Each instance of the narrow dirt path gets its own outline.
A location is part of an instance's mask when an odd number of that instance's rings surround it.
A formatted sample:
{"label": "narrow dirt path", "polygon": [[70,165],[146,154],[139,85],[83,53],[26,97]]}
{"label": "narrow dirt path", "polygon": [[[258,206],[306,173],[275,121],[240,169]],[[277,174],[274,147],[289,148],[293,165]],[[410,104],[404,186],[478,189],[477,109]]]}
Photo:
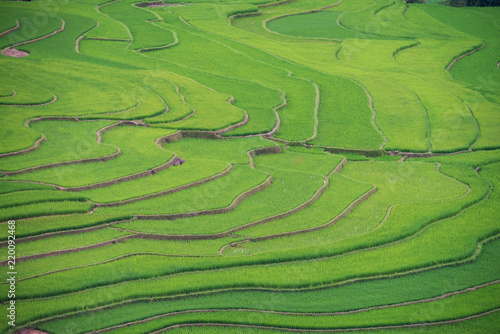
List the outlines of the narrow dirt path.
{"label": "narrow dirt path", "polygon": [[9,95],[0,96],[0,98],[8,98],[17,96],[17,91],[13,89],[11,89],[12,91],[13,92]]}
{"label": "narrow dirt path", "polygon": [[4,37],[6,35],[19,29],[20,27],[19,19],[18,21],[16,18],[16,26],[14,26],[14,27],[4,31],[0,33],[0,38]]}
{"label": "narrow dirt path", "polygon": [[422,106],[424,113],[426,121],[426,125],[427,131],[426,136],[426,140],[428,148],[428,152],[429,154],[432,150],[431,137],[431,125],[428,111],[424,104],[422,103],[421,99],[418,94],[417,94],[413,91],[414,94],[419,104]]}
{"label": "narrow dirt path", "polygon": [[466,106],[469,111],[471,115],[474,119],[476,124],[477,130],[477,135],[473,142],[470,144],[469,148],[472,152],[472,148],[477,142],[480,139],[481,135],[481,130],[480,125],[478,120],[475,116],[473,111],[467,103],[462,99],[458,98],[458,96],[456,97]]}
{"label": "narrow dirt path", "polygon": [[99,27],[100,23],[97,21],[96,20],[96,25],[83,33],[75,40],[75,51],[76,53],[80,53],[79,50],[79,45],[82,39],[84,39],[84,36],[91,31]]}
{"label": "narrow dirt path", "polygon": [[383,149],[388,140],[384,133],[381,130],[376,123],[376,119],[377,113],[374,107],[373,103],[373,99],[367,88],[362,85],[358,82],[354,81],[355,82],[364,90],[368,98],[369,102],[369,107],[372,112],[372,116],[371,121],[372,125],[375,129],[380,135],[383,139],[382,143],[379,147],[380,150],[384,150]]}
{"label": "narrow dirt path", "polygon": [[34,145],[29,148],[23,150],[12,152],[4,153],[0,154],[0,158],[11,156],[20,155],[29,153],[38,149],[41,144],[42,143],[47,140],[44,134],[42,133],[40,138],[36,141]]}
{"label": "narrow dirt path", "polygon": [[399,48],[394,52],[392,56],[395,62],[397,62],[397,56],[403,51],[416,47],[420,45],[420,42],[418,41],[415,43],[413,43],[409,45]]}
{"label": "narrow dirt path", "polygon": [[0,103],[0,106],[13,107],[35,107],[44,106],[57,102],[58,98],[56,95],[51,92],[50,92],[53,96],[54,97],[50,100],[46,102],[30,104],[8,104]]}
{"label": "narrow dirt path", "polygon": [[313,129],[313,133],[311,137],[303,141],[306,143],[312,141],[316,139],[318,134],[319,120],[319,110],[321,98],[319,86],[316,83],[312,82],[313,87],[314,85],[315,93],[315,103],[313,115],[314,120]]}
{"label": "narrow dirt path", "polygon": [[[485,42],[478,47],[460,56],[459,56],[452,60],[452,61],[446,68],[447,71],[450,72],[453,66],[460,60],[474,53],[479,51],[485,47],[486,46]],[[451,76],[451,73],[450,74]]]}

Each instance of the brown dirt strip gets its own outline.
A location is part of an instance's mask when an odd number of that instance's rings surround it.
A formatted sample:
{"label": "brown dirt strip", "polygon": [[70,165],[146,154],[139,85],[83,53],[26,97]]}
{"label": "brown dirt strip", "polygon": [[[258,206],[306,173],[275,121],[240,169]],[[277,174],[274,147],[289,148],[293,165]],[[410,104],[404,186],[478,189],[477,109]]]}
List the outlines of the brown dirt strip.
{"label": "brown dirt strip", "polygon": [[408,4],[406,4],[405,9],[406,10],[404,10],[402,15],[405,20],[406,18],[406,14],[409,8]]}
{"label": "brown dirt strip", "polygon": [[[419,104],[421,105],[425,115],[427,131],[426,136],[426,140],[428,148],[428,149],[429,154],[432,150],[431,135],[432,131],[431,126],[428,109],[426,108],[421,99],[420,96],[413,91],[414,94]],[[407,157],[403,154],[402,160],[404,156],[404,161],[405,161]],[[418,42],[417,47],[419,43],[420,45],[420,42]]]}
{"label": "brown dirt strip", "polygon": [[[162,96],[155,91],[151,88],[149,86],[145,86],[150,90],[154,93],[154,94],[158,96],[164,105],[165,106],[165,110],[164,112],[165,114],[169,112],[170,110],[169,106],[168,105]],[[144,119],[140,121],[142,122],[140,123],[144,124],[142,125],[147,127],[151,125],[148,125],[150,124],[144,123]]]}
{"label": "brown dirt strip", "polygon": [[455,58],[446,68],[447,71],[449,72],[451,69],[455,64],[455,63],[464,58],[474,53],[479,51],[485,47],[486,45],[484,42],[483,44],[473,50],[466,53],[460,56]]}
{"label": "brown dirt strip", "polygon": [[255,163],[253,159],[255,157],[260,155],[273,154],[281,154],[282,152],[281,148],[277,144],[276,146],[260,148],[257,148],[246,152],[246,153],[249,158],[249,164],[254,170],[255,168]]}
{"label": "brown dirt strip", "polygon": [[187,103],[185,98],[183,94],[180,91],[179,87],[172,82],[170,80],[170,82],[175,88],[177,93],[183,102],[185,104],[191,109],[191,113],[180,119],[178,119],[167,123],[170,124],[175,123],[187,120],[195,114],[196,114],[196,110],[189,104]]}
{"label": "brown dirt strip", "polygon": [[15,332],[15,334],[50,334],[48,333],[33,329],[26,328]]}
{"label": "brown dirt strip", "polygon": [[[266,133],[238,136],[231,136],[223,137],[217,134],[215,135],[218,137],[222,139],[246,138],[247,138],[260,136],[258,137],[265,137],[268,139],[273,139],[272,137],[278,130],[281,124],[281,121],[278,112],[279,111],[287,107],[286,95],[284,91],[283,93],[282,91],[281,96],[283,103],[274,108],[274,111],[276,119],[276,123],[272,130]],[[226,132],[231,130],[233,129],[231,129],[226,131],[224,130],[219,130],[219,132]],[[245,115],[245,119],[248,116],[245,110],[246,117]],[[240,125],[241,126],[244,124]]]}
{"label": "brown dirt strip", "polygon": [[283,1],[275,1],[270,3],[259,5],[258,8],[261,8],[274,7],[287,4],[292,3],[298,0],[285,0]]}
{"label": "brown dirt strip", "polygon": [[163,333],[170,330],[188,327],[206,327],[204,326],[227,328],[249,328],[280,331],[297,332],[313,332],[311,333],[320,332],[348,332],[384,330],[410,328],[425,328],[434,326],[438,326],[457,323],[482,317],[499,311],[500,309],[495,309],[493,310],[463,318],[427,323],[409,324],[386,326],[352,328],[338,329],[320,329],[316,330],[312,329],[301,329],[265,326],[253,325],[228,324],[222,323],[196,323],[173,325],[163,329],[149,333],[152,334],[156,334]]}
{"label": "brown dirt strip", "polygon": [[75,52],[78,53],[79,53],[79,44],[82,39],[84,39],[84,35],[97,28],[101,24],[97,21],[96,20],[96,25],[83,33],[75,40]]}
{"label": "brown dirt strip", "polygon": [[338,60],[339,60],[339,54],[343,48],[343,45],[340,45],[340,47],[335,53],[335,59]]}
{"label": "brown dirt strip", "polygon": [[385,9],[390,7],[396,4],[396,2],[392,2],[392,3],[381,7],[378,9],[374,11],[373,16],[374,18],[378,18],[376,17],[378,13]]}
{"label": "brown dirt strip", "polygon": [[[177,33],[175,31],[171,31],[174,37],[174,42],[170,43],[165,45],[147,48],[137,49],[133,51],[141,53],[146,52],[157,51],[167,49],[178,45],[179,40],[178,39]],[[160,20],[149,20],[149,22],[153,22],[158,21]]]}
{"label": "brown dirt strip", "polygon": [[150,7],[148,8],[165,7],[176,7],[185,6],[188,4],[178,3],[177,4],[171,3],[167,3],[159,1],[157,2],[148,2],[133,4],[136,6],[141,8]]}
{"label": "brown dirt strip", "polygon": [[[406,306],[410,305],[427,303],[444,299],[473,291],[496,284],[500,283],[500,280],[495,281],[454,292],[431,298],[407,302],[377,306],[350,311],[328,312],[321,313],[299,312],[294,312],[274,311],[254,309],[246,309],[242,308],[234,309],[196,309],[167,313],[136,321],[130,322],[95,331],[89,332],[90,333],[100,334],[122,328],[150,322],[159,319],[169,317],[174,317],[179,315],[190,314],[208,313],[229,312],[255,313],[268,314],[275,314],[293,316],[308,316],[312,317],[331,316],[337,316],[360,313],[376,310]],[[277,326],[275,329],[279,329]]]}
{"label": "brown dirt strip", "polygon": [[[271,30],[267,26],[268,23],[272,21],[291,16],[306,14],[316,13],[321,12],[326,9],[332,8],[341,4],[344,0],[340,0],[340,1],[332,5],[327,6],[319,9],[307,11],[298,12],[294,12],[286,14],[281,15],[267,19],[262,22],[264,29],[269,33],[280,36],[288,38],[294,37],[298,40],[312,40],[318,42],[320,41],[329,43],[330,44],[334,41],[341,42],[344,40],[334,38],[316,37],[300,37],[288,35]],[[299,78],[308,81],[310,80],[303,78]],[[291,77],[291,72],[287,75]],[[338,59],[337,54],[336,55],[336,59]],[[244,17],[242,16],[236,16],[239,17]]]}
{"label": "brown dirt strip", "polygon": [[[267,24],[272,21],[280,19],[286,17],[298,15],[309,14],[321,12],[321,11],[335,7],[341,4],[344,0],[341,0],[336,3],[332,5],[326,6],[318,9],[307,11],[300,12],[296,13],[291,13],[282,15],[268,19],[263,22],[264,28],[272,33],[280,35],[284,35],[283,34],[277,33],[268,29]],[[290,3],[295,1],[297,0],[289,0],[278,3],[273,3],[270,5],[266,5],[258,6],[259,8],[266,7],[271,7],[285,4]],[[322,38],[311,38],[314,39],[324,39]]]}
{"label": "brown dirt strip", "polygon": [[0,103],[0,106],[15,107],[34,107],[45,106],[54,103],[58,100],[57,96],[52,93],[53,95],[53,96],[52,100],[48,101],[48,102],[32,104],[6,104]]}
{"label": "brown dirt strip", "polygon": [[380,145],[379,149],[382,150],[384,146],[387,142],[388,141],[386,136],[385,135],[377,125],[376,122],[376,117],[377,113],[374,107],[373,103],[373,99],[367,88],[362,85],[358,82],[353,80],[350,80],[356,83],[363,88],[369,100],[369,108],[370,108],[372,112],[372,116],[371,121],[373,126],[380,135],[382,136],[383,140],[382,144]]}
{"label": "brown dirt strip", "polygon": [[131,40],[127,39],[110,38],[96,37],[84,37],[83,39],[89,40],[106,41],[114,41],[127,42],[131,42]]}
{"label": "brown dirt strip", "polygon": [[[103,117],[97,117],[99,116],[108,115],[112,115],[112,116],[120,114],[124,114],[133,110],[139,109],[142,105],[142,100],[140,100],[137,96],[132,94],[124,89],[120,87],[121,90],[128,94],[132,95],[135,100],[136,100],[136,104],[129,108],[124,110],[117,111],[113,111],[97,114],[92,114],[80,116],[81,117],[85,117],[86,120],[119,120],[117,119],[107,119]],[[127,122],[137,123],[137,125],[142,124],[143,124],[142,121],[129,121]],[[145,124],[144,124],[144,126],[150,126]]]}
{"label": "brown dirt strip", "polygon": [[469,149],[470,150],[472,150],[473,145],[474,146],[481,136],[481,129],[478,120],[474,114],[473,110],[470,107],[466,102],[457,96],[456,96],[467,108],[474,119],[476,124],[477,130],[477,135],[474,141],[470,144]]}
{"label": "brown dirt strip", "polygon": [[[228,139],[236,137],[222,137],[222,134],[243,126],[247,124],[249,120],[249,116],[247,112],[243,109],[244,115],[245,113],[244,119],[240,122],[223,129],[215,131],[207,131],[185,130],[180,130],[184,137],[193,138],[218,139]],[[175,85],[177,92],[181,97],[184,103],[190,107],[194,111],[182,119],[181,119],[174,122],[170,122],[170,124],[180,122],[185,120],[193,116],[196,112],[194,108],[186,103],[184,96],[180,92],[179,87]],[[232,95],[228,101],[229,105],[234,103],[234,98]],[[172,141],[176,141],[181,139],[174,140]],[[167,142],[173,142],[171,141],[164,141]],[[176,138],[175,136],[172,138]],[[237,137],[238,138],[242,137]]]}
{"label": "brown dirt strip", "polygon": [[10,33],[19,29],[20,27],[19,19],[18,21],[16,18],[16,26],[0,33],[0,38],[1,38]]}
{"label": "brown dirt strip", "polygon": [[9,50],[15,50],[16,47],[24,45],[33,43],[50,37],[57,34],[65,29],[65,22],[62,18],[61,20],[62,24],[60,29],[56,30],[53,32],[38,38],[31,40],[18,43],[12,45],[2,50],[2,54],[9,56],[10,56],[8,49]]}
{"label": "brown dirt strip", "polygon": [[228,24],[231,25],[232,25],[232,21],[235,19],[251,17],[260,16],[264,13],[260,12],[249,12],[251,13],[238,14],[232,15],[227,18]]}
{"label": "brown dirt strip", "polygon": [[420,44],[419,40],[417,43],[413,43],[411,44],[400,48],[395,51],[392,56],[395,61],[397,62],[397,55],[401,52],[408,49],[416,47],[420,45]]}
{"label": "brown dirt strip", "polygon": [[278,111],[280,111],[288,106],[286,98],[286,93],[284,92],[283,91],[281,96],[282,98],[283,103],[278,106],[274,108],[274,112],[276,117],[276,123],[273,129],[269,132],[264,134],[264,136],[270,137],[275,135],[275,134],[278,130],[281,124],[281,121],[279,116]]}
{"label": "brown dirt strip", "polygon": [[[231,131],[235,129],[243,126],[247,124],[249,120],[249,116],[247,112],[244,110],[243,110],[245,115],[243,121],[234,125],[230,126],[226,128],[215,132],[217,136],[221,136],[224,133]],[[234,98],[233,99],[234,101]]]}
{"label": "brown dirt strip", "polygon": [[422,153],[402,152],[398,152],[407,158],[424,158],[442,156],[447,156],[468,153],[472,152],[472,150],[468,149],[470,150],[465,150],[447,153],[438,153],[428,152]]}
{"label": "brown dirt strip", "polygon": [[156,193],[143,196],[126,200],[116,202],[106,203],[95,203],[101,207],[110,207],[123,205],[135,202],[149,199],[161,196],[163,196],[183,190],[198,186],[219,178],[225,176],[230,173],[233,169],[232,165],[230,165],[222,172],[207,178],[187,184],[174,188],[163,191]]}
{"label": "brown dirt strip", "polygon": [[18,151],[0,154],[0,158],[4,157],[11,156],[26,154],[33,151],[37,150],[39,148],[40,144],[47,140],[44,134],[42,134],[40,139],[38,139],[32,147],[22,150]]}
{"label": "brown dirt strip", "polygon": [[[136,217],[141,220],[172,220],[205,215],[213,215],[226,213],[233,210],[244,200],[255,194],[264,190],[272,184],[273,179],[270,174],[265,181],[249,190],[242,193],[233,200],[229,206],[223,208],[176,214],[156,215],[136,215]],[[215,235],[172,235],[158,235],[152,234],[138,233],[134,236],[136,237],[148,239],[171,240],[193,240],[208,239],[216,239]]]}
{"label": "brown dirt strip", "polygon": [[[249,136],[237,137],[224,137],[217,134],[217,131],[195,131],[179,130],[179,131],[161,138],[157,139],[156,144],[163,149],[162,145],[171,143],[182,140],[184,138],[198,138],[202,139],[223,140],[238,138],[245,138]],[[282,153],[280,147],[277,145],[270,147],[258,148],[248,151],[247,154],[251,157],[264,154],[277,154]],[[226,131],[224,130],[218,130],[221,131]]]}

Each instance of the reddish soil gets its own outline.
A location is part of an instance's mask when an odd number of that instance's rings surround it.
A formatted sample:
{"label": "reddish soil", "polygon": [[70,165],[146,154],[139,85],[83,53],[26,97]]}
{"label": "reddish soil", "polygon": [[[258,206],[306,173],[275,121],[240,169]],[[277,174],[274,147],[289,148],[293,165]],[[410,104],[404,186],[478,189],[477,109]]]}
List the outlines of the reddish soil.
{"label": "reddish soil", "polygon": [[3,55],[17,58],[21,58],[29,55],[29,53],[24,51],[22,51],[15,49],[11,48],[7,48],[1,51]]}
{"label": "reddish soil", "polygon": [[172,164],[173,166],[182,165],[185,161],[185,160],[180,158],[176,158],[176,160],[175,158]]}
{"label": "reddish soil", "polygon": [[18,334],[48,334],[48,333],[40,331],[33,329],[22,329],[19,331],[15,333]]}
{"label": "reddish soil", "polygon": [[138,7],[147,7],[151,8],[162,7],[170,7],[181,6],[185,6],[186,4],[179,3],[179,4],[166,3],[159,1],[158,2],[142,3],[135,5]]}

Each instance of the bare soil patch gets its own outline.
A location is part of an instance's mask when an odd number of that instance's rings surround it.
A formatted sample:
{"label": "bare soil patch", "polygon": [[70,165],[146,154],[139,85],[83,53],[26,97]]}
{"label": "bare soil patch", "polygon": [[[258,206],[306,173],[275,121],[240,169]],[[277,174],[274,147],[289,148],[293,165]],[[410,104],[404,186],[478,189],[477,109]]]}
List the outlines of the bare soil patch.
{"label": "bare soil patch", "polygon": [[24,51],[19,50],[12,48],[7,48],[1,51],[3,55],[17,58],[21,58],[29,55],[29,53]]}
{"label": "bare soil patch", "polygon": [[137,7],[141,7],[142,8],[147,7],[151,8],[162,7],[177,7],[184,6],[187,4],[181,3],[177,3],[175,4],[171,3],[167,3],[160,1],[156,1],[158,2],[153,2],[136,4]]}
{"label": "bare soil patch", "polygon": [[38,331],[40,330],[30,329],[22,329],[19,331],[15,333],[18,334],[47,334],[46,332]]}

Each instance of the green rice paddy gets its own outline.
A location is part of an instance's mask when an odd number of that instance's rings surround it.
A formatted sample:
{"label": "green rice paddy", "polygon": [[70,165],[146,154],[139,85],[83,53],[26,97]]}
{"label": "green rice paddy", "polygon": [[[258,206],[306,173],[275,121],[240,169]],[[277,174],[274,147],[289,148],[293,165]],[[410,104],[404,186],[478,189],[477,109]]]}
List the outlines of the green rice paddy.
{"label": "green rice paddy", "polygon": [[[0,4],[0,297],[0,333],[110,333],[237,334],[298,333],[349,331],[388,333],[495,333],[500,325],[499,219],[500,187],[500,11],[498,7],[453,7],[435,4],[409,4],[401,0],[241,0],[147,1],[129,0],[35,0],[30,2],[4,1]],[[8,279],[15,275],[15,297]]]}

